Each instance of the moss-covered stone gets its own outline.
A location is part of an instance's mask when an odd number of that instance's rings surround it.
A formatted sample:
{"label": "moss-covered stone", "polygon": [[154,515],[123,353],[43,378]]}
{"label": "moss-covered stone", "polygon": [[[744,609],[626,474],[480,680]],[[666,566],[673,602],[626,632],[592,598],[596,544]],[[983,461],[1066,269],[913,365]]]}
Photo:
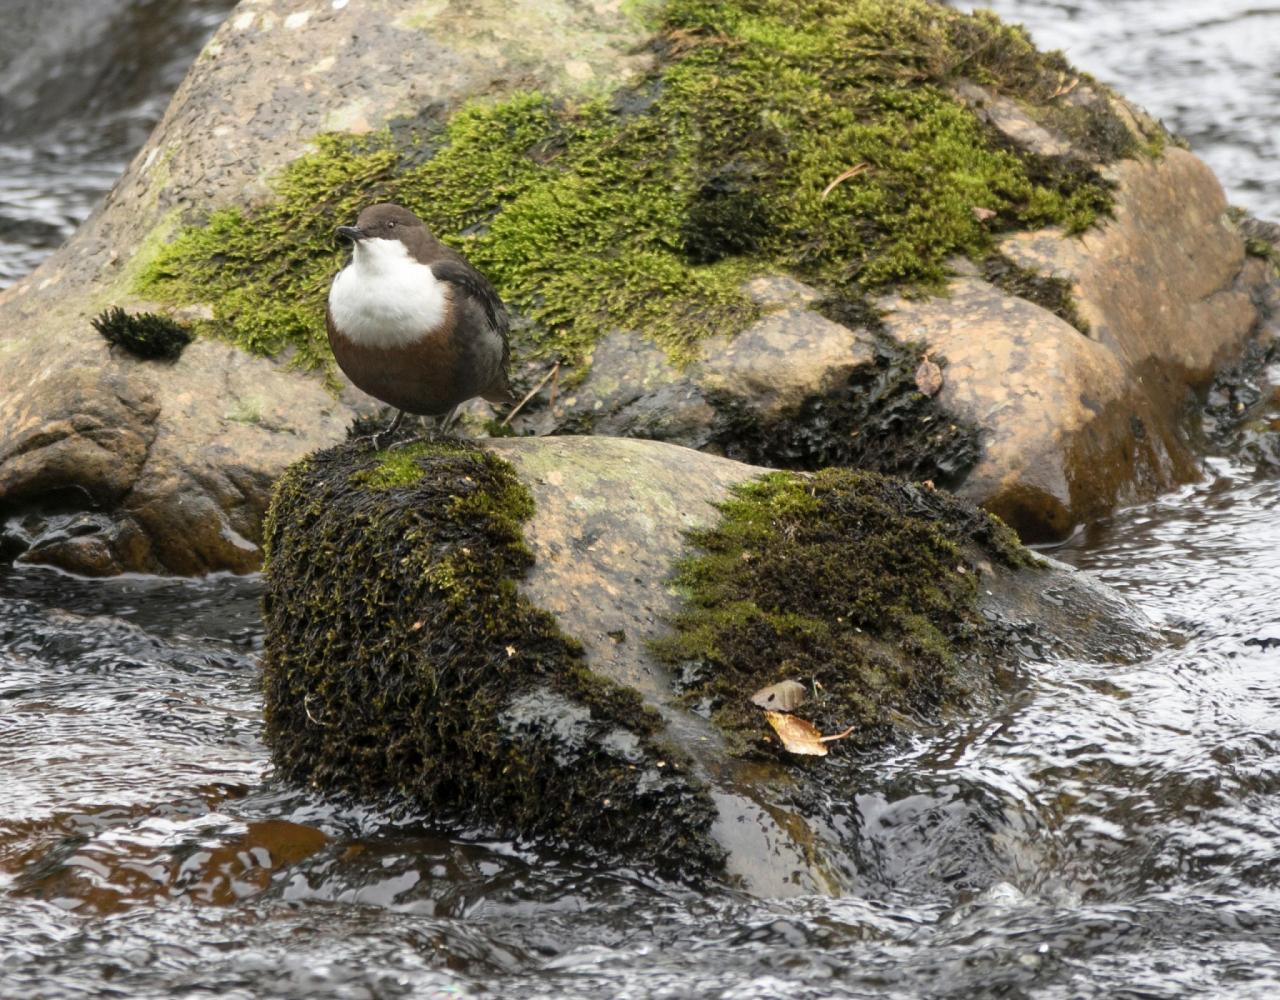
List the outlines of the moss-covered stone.
{"label": "moss-covered stone", "polygon": [[448,818],[503,835],[547,839],[628,857],[686,877],[716,871],[723,854],[707,836],[715,811],[704,788],[688,775],[681,754],[659,740],[660,719],[634,693],[589,672],[578,644],[517,592],[516,581],[533,563],[520,526],[533,512],[531,497],[506,462],[448,439],[376,455],[352,443],[319,453],[289,469],[277,488],[267,524],[265,695],[267,734],[276,767],[285,778],[368,797],[391,794],[436,818]]}
{"label": "moss-covered stone", "polygon": [[[528,92],[466,106],[441,123],[426,114],[372,136],[325,135],[276,181],[276,201],[252,210],[226,209],[184,232],[141,273],[141,291],[170,300],[211,304],[210,330],[258,353],[275,354],[290,346],[304,366],[329,363],[322,323],[324,290],[341,257],[331,230],[374,199],[403,201],[488,273],[507,300],[532,321],[520,334],[519,354],[581,361],[603,332],[638,328],[678,361],[693,358],[700,339],[741,329],[758,310],[740,291],[744,276],[762,271],[789,271],[849,302],[891,285],[936,285],[944,275],[946,258],[957,253],[980,258],[990,250],[994,231],[1055,223],[1077,232],[1110,208],[1110,190],[1094,168],[1078,158],[1047,158],[1010,147],[946,89],[963,74],[1021,99],[1043,119],[1086,141],[1098,160],[1138,151],[1124,124],[1104,109],[1071,107],[1062,100],[1069,68],[1060,56],[1037,53],[1025,34],[985,14],[966,15],[927,0],[733,0],[671,0],[657,13],[659,66],[649,77],[624,91],[579,104]],[[857,163],[870,169],[834,183]]]}
{"label": "moss-covered stone", "polygon": [[989,560],[1013,568],[1037,563],[1001,521],[941,491],[867,472],[827,469],[811,477],[782,471],[736,488],[716,527],[691,534],[698,552],[683,560],[674,579],[688,594],[688,607],[675,618],[673,635],[656,646],[660,655],[683,671],[686,699],[706,709],[745,748],[758,747],[767,727],[748,697],[760,687],[786,679],[799,680],[817,694],[801,713],[828,733],[856,724],[855,743],[868,746],[885,739],[897,719],[921,717],[964,694],[961,664],[987,630],[978,608],[980,561]]}

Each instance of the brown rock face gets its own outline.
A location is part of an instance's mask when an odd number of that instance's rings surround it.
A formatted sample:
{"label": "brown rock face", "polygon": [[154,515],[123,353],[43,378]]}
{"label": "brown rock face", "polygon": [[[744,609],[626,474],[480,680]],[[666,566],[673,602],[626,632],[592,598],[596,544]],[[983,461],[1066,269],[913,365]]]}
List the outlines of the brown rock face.
{"label": "brown rock face", "polygon": [[959,492],[1002,516],[1028,540],[1060,539],[1076,524],[1197,475],[1198,465],[1181,423],[1192,390],[1205,387],[1217,367],[1240,353],[1259,322],[1254,300],[1269,283],[1265,262],[1245,256],[1243,242],[1226,217],[1227,204],[1215,177],[1196,157],[1172,148],[1158,161],[1123,161],[1109,169],[1118,189],[1116,217],[1075,239],[1053,230],[1015,235],[1001,244],[1001,251],[1023,268],[1070,282],[1087,335],[1033,303],[1011,296],[974,276],[954,280],[945,299],[891,302],[887,325],[898,340],[923,342],[949,362],[939,404],[983,429],[983,454]]}
{"label": "brown rock face", "polygon": [[[0,550],[25,550],[24,558],[81,573],[250,571],[261,563],[261,523],[271,484],[289,462],[338,439],[369,400],[353,392],[338,400],[314,378],[221,344],[197,342],[173,366],[111,353],[88,321],[106,306],[147,307],[129,298],[133,272],[148,245],[166,238],[180,222],[229,204],[246,204],[267,194],[265,179],[302,152],[308,137],[326,130],[366,131],[429,105],[445,113],[468,98],[504,87],[525,86],[563,92],[620,78],[647,58],[632,52],[644,33],[611,5],[583,5],[566,0],[523,5],[517,18],[504,3],[483,6],[372,0],[342,5],[291,0],[259,0],[238,6],[201,54],[154,133],[112,192],[71,241],[27,278],[0,294],[0,508],[7,512],[9,528],[0,532]],[[100,512],[77,517],[57,513],[75,507]]]}

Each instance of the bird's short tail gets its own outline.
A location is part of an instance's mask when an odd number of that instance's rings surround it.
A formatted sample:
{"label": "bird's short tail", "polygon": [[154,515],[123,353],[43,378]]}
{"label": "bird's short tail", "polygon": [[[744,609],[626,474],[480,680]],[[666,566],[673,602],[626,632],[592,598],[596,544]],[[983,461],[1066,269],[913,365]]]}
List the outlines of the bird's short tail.
{"label": "bird's short tail", "polygon": [[518,398],[511,386],[507,374],[504,370],[497,381],[487,390],[482,394],[482,398],[491,403],[500,403],[513,404],[517,402]]}

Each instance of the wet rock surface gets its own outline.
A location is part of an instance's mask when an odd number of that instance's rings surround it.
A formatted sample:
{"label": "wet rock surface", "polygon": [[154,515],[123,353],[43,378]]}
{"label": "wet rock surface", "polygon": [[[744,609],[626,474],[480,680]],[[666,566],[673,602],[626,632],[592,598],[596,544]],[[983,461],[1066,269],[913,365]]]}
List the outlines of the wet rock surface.
{"label": "wet rock surface", "polygon": [[[599,340],[580,369],[549,382],[514,423],[519,433],[591,433],[654,438],[760,464],[805,469],[842,464],[930,479],[998,512],[1029,540],[1059,538],[1081,522],[1198,474],[1198,453],[1183,420],[1218,368],[1242,355],[1275,274],[1229,217],[1218,183],[1196,158],[1163,142],[1161,129],[1140,111],[1094,87],[1062,81],[1059,95],[1029,44],[997,36],[1038,90],[1035,116],[999,90],[955,78],[953,90],[1005,144],[1048,179],[1101,170],[1114,189],[1114,216],[1075,237],[1055,228],[1001,237],[997,249],[1018,268],[1068,285],[1087,333],[961,267],[944,296],[897,296],[855,309],[781,273],[745,275],[733,307],[759,313],[733,336],[710,336],[678,360],[645,329],[616,329]],[[155,132],[105,202],[65,247],[0,297],[0,510],[8,520],[3,551],[80,573],[245,571],[257,567],[268,486],[291,460],[341,438],[348,425],[375,405],[350,387],[338,393],[291,366],[287,349],[270,361],[212,341],[197,342],[172,366],[110,353],[89,326],[107,306],[157,307],[138,298],[138,275],[182,226],[223,207],[251,210],[273,198],[272,179],[303,154],[308,139],[335,128],[356,137],[384,128],[436,127],[467,99],[541,90],[558,97],[611,89],[655,64],[647,28],[611,5],[545,4],[524,11],[518,25],[494,5],[366,3],[314,8],[292,0],[238,6],[202,53]],[[728,163],[697,193],[696,218],[717,246],[688,245],[693,260],[747,252],[754,215],[750,165]],[[942,368],[939,394],[918,393],[911,376],[926,351]],[[529,387],[549,362],[517,358]],[[68,529],[64,514],[77,495],[89,516]],[[209,311],[197,303],[185,317],[199,322]],[[390,69],[385,51],[405,53]]]}
{"label": "wet rock surface", "polygon": [[[837,891],[854,883],[859,866],[841,832],[839,803],[861,754],[939,721],[938,701],[908,686],[908,711],[884,716],[874,738],[852,742],[821,761],[791,757],[757,736],[747,745],[687,697],[687,679],[657,652],[688,597],[669,581],[694,532],[717,524],[720,504],[765,470],[657,442],[594,437],[495,440],[489,452],[448,440],[375,454],[351,445],[329,450],[296,466],[282,482],[272,512],[266,600],[268,737],[282,775],[360,797],[401,795],[446,822],[462,819],[507,836],[549,839],[658,868],[682,878],[720,877],[763,895]],[[970,710],[991,702],[999,673],[1024,657],[1078,649],[1124,659],[1150,642],[1147,626],[1117,596],[1063,568],[1030,560],[1016,571],[976,544],[949,573],[978,598],[973,628],[984,637],[955,668]],[[946,530],[995,523],[967,506]],[[932,510],[923,488],[900,484],[890,488]],[[879,663],[911,655],[885,646]]]}

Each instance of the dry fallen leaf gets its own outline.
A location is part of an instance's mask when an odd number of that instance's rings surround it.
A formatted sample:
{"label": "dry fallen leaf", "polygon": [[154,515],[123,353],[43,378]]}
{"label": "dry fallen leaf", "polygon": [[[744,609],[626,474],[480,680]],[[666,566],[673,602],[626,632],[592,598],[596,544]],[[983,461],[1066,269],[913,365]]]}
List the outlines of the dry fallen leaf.
{"label": "dry fallen leaf", "polygon": [[939,366],[930,360],[927,355],[922,360],[915,373],[915,379],[918,390],[927,397],[932,397],[939,392],[943,384],[942,372]]}
{"label": "dry fallen leaf", "polygon": [[979,206],[973,206],[971,211],[975,219],[980,222],[986,221],[996,216],[998,212]]}
{"label": "dry fallen leaf", "polygon": [[785,749],[793,754],[823,756],[829,752],[822,741],[820,732],[810,723],[793,715],[770,710],[766,712],[766,718],[777,734]]}
{"label": "dry fallen leaf", "polygon": [[784,680],[763,688],[754,693],[750,700],[756,705],[765,709],[775,709],[788,712],[807,701],[807,688],[801,683],[794,680]]}
{"label": "dry fallen leaf", "polygon": [[766,717],[777,734],[785,749],[791,753],[803,755],[825,756],[828,752],[826,743],[846,738],[854,732],[854,725],[839,733],[826,736],[821,735],[819,730],[807,721],[786,713],[774,711],[766,711]]}

